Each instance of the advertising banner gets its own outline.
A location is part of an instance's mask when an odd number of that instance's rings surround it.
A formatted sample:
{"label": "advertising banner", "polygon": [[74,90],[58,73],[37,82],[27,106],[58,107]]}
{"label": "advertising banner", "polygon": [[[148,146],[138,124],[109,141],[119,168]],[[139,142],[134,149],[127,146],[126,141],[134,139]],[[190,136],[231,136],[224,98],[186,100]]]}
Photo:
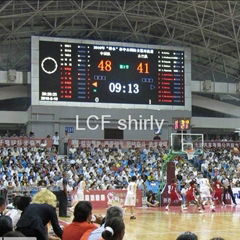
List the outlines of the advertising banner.
{"label": "advertising banner", "polygon": [[106,145],[110,146],[111,148],[114,144],[117,148],[120,144],[121,146],[121,147],[125,149],[133,146],[141,148],[147,146],[145,145],[149,145],[149,147],[158,147],[156,146],[164,147],[162,146],[168,147],[168,141],[166,140],[122,140],[106,140],[86,139],[80,139],[76,140],[70,139],[68,143],[69,146],[73,145],[75,147],[80,147],[78,146],[85,147],[90,147],[90,146],[92,143],[95,147],[101,145],[104,147]]}
{"label": "advertising banner", "polygon": [[0,147],[5,147],[3,146],[10,147],[16,146],[19,147],[28,147],[26,146],[34,147],[41,144],[42,143],[46,144],[46,147],[51,147],[52,145],[52,141],[51,139],[43,138],[33,138],[21,137],[18,137],[14,138],[0,138]]}
{"label": "advertising banner", "polygon": [[[121,190],[114,189],[112,190],[89,190],[84,192],[84,199],[85,201],[89,201],[93,204],[93,208],[106,208],[110,206],[124,206],[125,197],[126,197],[127,190]],[[141,190],[137,190],[137,198],[136,207],[142,207],[142,194]],[[71,194],[72,199],[76,199],[76,191],[73,191]]]}

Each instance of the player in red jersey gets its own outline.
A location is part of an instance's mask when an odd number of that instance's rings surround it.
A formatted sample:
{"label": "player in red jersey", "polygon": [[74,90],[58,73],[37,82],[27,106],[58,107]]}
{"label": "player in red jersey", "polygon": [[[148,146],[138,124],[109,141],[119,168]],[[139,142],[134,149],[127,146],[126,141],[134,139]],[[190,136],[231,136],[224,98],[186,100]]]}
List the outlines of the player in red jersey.
{"label": "player in red jersey", "polygon": [[201,203],[199,199],[198,199],[196,195],[199,195],[199,193],[196,186],[196,181],[192,181],[191,180],[190,185],[186,192],[186,207],[190,206],[189,205],[189,203],[193,203],[193,204],[197,205],[199,211],[203,210],[204,208],[204,207]]}
{"label": "player in red jersey", "polygon": [[225,205],[223,201],[223,188],[221,182],[218,181],[217,178],[214,178],[213,181],[213,199],[217,201],[218,201],[218,203],[223,205],[223,206]]}
{"label": "player in red jersey", "polygon": [[167,206],[166,205],[166,210],[169,210],[169,206],[170,206],[172,202],[177,201],[182,201],[182,198],[180,194],[178,193],[177,188],[176,180],[175,179],[173,180],[172,181],[171,185],[168,185],[168,192],[170,199],[170,200]]}

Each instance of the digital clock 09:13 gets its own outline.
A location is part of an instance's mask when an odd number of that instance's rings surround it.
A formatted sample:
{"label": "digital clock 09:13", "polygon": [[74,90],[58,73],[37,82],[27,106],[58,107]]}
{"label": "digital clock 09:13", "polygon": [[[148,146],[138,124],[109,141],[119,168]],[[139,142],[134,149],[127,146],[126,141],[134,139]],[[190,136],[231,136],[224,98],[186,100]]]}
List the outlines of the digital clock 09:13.
{"label": "digital clock 09:13", "polygon": [[138,94],[139,92],[139,84],[135,83],[134,84],[130,83],[126,85],[122,85],[121,83],[115,83],[111,82],[108,87],[110,92],[113,93],[123,93],[134,94]]}

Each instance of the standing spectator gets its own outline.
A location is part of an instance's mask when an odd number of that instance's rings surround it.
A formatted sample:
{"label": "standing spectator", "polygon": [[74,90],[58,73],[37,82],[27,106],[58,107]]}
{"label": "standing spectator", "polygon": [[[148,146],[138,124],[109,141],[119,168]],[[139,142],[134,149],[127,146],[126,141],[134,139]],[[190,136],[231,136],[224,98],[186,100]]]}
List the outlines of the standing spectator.
{"label": "standing spectator", "polygon": [[68,153],[68,142],[70,138],[70,136],[66,130],[63,138],[62,140],[63,142],[64,151],[64,155],[67,155]]}
{"label": "standing spectator", "polygon": [[160,142],[161,138],[157,133],[153,138],[153,140],[159,140]]}
{"label": "standing spectator", "polygon": [[59,145],[59,137],[58,132],[55,132],[55,134],[52,138],[53,142],[53,147],[55,147],[57,153],[58,153]]}
{"label": "standing spectator", "polygon": [[30,131],[29,136],[30,138],[34,138],[35,136],[34,132]]}
{"label": "standing spectator", "polygon": [[43,189],[35,195],[33,199],[33,203],[29,205],[25,208],[21,217],[17,224],[17,231],[19,231],[28,237],[35,237],[39,240],[48,240],[48,237],[47,225],[50,221],[53,228],[54,233],[60,238],[62,237],[62,230],[59,225],[57,216],[56,211],[56,197],[53,193],[46,189]]}

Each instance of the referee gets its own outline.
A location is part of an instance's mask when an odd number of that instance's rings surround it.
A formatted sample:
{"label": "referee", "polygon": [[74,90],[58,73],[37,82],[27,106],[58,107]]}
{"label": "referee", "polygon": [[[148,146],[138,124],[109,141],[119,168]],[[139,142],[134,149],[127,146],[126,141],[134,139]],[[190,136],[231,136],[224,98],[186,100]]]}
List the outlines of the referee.
{"label": "referee", "polygon": [[223,197],[223,201],[225,205],[226,203],[226,195],[228,192],[231,197],[232,199],[232,203],[233,201],[234,205],[237,205],[235,198],[232,191],[231,184],[230,180],[225,176],[225,178],[223,178],[222,183],[224,188]]}
{"label": "referee", "polygon": [[60,189],[57,193],[56,191],[57,198],[59,202],[59,217],[70,217],[67,215],[68,201],[68,193],[67,189],[68,183],[65,172],[64,174],[63,172],[63,176],[61,180],[59,181],[60,185]]}

